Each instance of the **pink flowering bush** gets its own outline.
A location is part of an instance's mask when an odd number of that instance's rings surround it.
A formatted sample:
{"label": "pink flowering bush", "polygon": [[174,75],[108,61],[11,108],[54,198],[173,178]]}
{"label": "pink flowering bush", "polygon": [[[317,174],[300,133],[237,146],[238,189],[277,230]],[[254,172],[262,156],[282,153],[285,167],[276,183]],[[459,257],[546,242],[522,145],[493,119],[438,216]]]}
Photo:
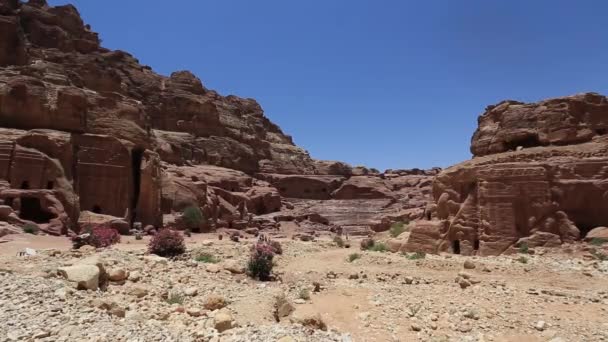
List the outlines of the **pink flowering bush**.
{"label": "pink flowering bush", "polygon": [[150,241],[148,247],[150,253],[158,255],[164,257],[172,257],[180,255],[186,252],[186,248],[182,234],[174,230],[166,228],[159,231]]}
{"label": "pink flowering bush", "polygon": [[117,230],[103,225],[92,228],[88,241],[88,244],[97,248],[104,248],[120,242],[120,235]]}
{"label": "pink flowering bush", "polygon": [[248,273],[252,278],[256,278],[262,281],[266,281],[270,279],[271,274],[273,266],[273,259],[275,252],[274,248],[270,244],[264,243],[257,243],[252,247],[250,257],[247,265]]}

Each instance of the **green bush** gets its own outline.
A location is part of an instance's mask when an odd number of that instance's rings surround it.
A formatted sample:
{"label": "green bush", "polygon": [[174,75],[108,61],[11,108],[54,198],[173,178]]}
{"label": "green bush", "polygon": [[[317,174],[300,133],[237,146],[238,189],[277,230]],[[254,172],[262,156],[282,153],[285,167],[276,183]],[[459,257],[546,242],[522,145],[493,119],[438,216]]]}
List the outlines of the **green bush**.
{"label": "green bush", "polygon": [[389,233],[392,237],[396,238],[397,237],[404,232],[408,230],[408,227],[406,222],[398,221],[392,224],[390,228]]}
{"label": "green bush", "polygon": [[405,252],[404,255],[405,255],[407,259],[412,260],[416,260],[425,259],[426,255],[426,253],[422,252],[416,252],[408,256]]}
{"label": "green bush", "polygon": [[361,258],[361,254],[357,253],[353,253],[349,255],[348,260],[350,262],[352,262],[356,260]]}
{"label": "green bush", "polygon": [[388,251],[388,247],[385,244],[381,242],[374,243],[368,250],[378,252],[384,252]]}
{"label": "green bush", "polygon": [[175,292],[171,292],[173,293],[170,293],[166,301],[169,304],[183,304],[184,300],[184,296],[182,294]]}
{"label": "green bush", "polygon": [[608,255],[605,254],[596,250],[594,250],[590,253],[594,256],[599,260],[602,261],[607,261],[608,259]]}
{"label": "green bush", "polygon": [[518,250],[519,248],[519,253],[526,254],[530,253],[529,252],[529,247],[527,243],[523,242],[519,245]]}
{"label": "green bush", "polygon": [[216,257],[209,253],[201,253],[195,257],[195,261],[203,263],[217,263],[220,261]]}
{"label": "green bush", "polygon": [[37,235],[39,231],[39,227],[35,224],[31,223],[26,223],[23,227],[24,234],[25,233],[35,235]]}
{"label": "green bush", "polygon": [[593,238],[590,240],[590,244],[595,246],[599,246],[603,245],[603,244],[608,242],[608,239],[600,238]]}
{"label": "green bush", "polygon": [[338,247],[343,248],[345,244],[344,245],[344,240],[339,236],[336,235],[333,239],[333,241]]}
{"label": "green bush", "polygon": [[189,229],[197,231],[200,229],[200,225],[204,222],[204,216],[202,212],[198,206],[193,205],[184,209],[184,210],[182,215],[186,224]]}
{"label": "green bush", "polygon": [[306,300],[310,300],[310,291],[308,289],[304,288],[300,290],[298,296],[301,299]]}

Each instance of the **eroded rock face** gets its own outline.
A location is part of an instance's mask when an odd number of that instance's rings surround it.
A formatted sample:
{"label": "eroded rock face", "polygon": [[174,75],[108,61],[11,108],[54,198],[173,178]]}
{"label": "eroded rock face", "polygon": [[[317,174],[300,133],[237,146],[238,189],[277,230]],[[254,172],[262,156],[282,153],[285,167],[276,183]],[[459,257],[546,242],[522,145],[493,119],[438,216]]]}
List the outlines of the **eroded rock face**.
{"label": "eroded rock face", "polygon": [[472,138],[471,151],[473,155],[479,156],[516,150],[519,147],[527,148],[536,146],[563,145],[577,144],[590,141],[595,137],[608,133],[608,99],[604,96],[594,93],[586,93],[577,95],[546,100],[536,103],[529,104],[515,101],[504,101],[492,106],[487,107],[486,112],[478,118],[478,128]]}
{"label": "eroded rock face", "polygon": [[[432,218],[440,221],[437,245],[423,243],[424,235],[433,235],[424,230],[414,230],[409,239],[426,250],[445,251],[466,254],[494,255],[515,251],[518,246],[553,246],[582,239],[590,229],[608,224],[608,213],[604,210],[608,204],[608,188],[605,181],[608,170],[608,137],[603,135],[603,123],[608,117],[608,104],[605,97],[594,94],[585,94],[525,105],[506,102],[493,106],[479,118],[480,126],[472,139],[472,151],[481,156],[449,168],[438,175],[433,186],[433,194],[437,205]],[[516,137],[534,137],[535,143],[526,144]],[[511,142],[524,147],[507,153]]]}
{"label": "eroded rock face", "polygon": [[[222,95],[205,87],[201,80],[188,71],[176,71],[168,77],[157,74],[128,53],[102,48],[97,34],[84,24],[76,8],[70,5],[52,7],[42,0],[24,2],[0,0],[0,180],[8,184],[0,189],[0,197],[6,202],[21,204],[14,211],[11,224],[23,225],[29,219],[41,225],[41,229],[54,235],[78,230],[80,210],[111,216],[132,226],[136,222],[157,227],[167,223],[180,227],[180,210],[193,205],[200,207],[207,219],[201,230],[221,227],[242,229],[246,227],[261,228],[274,226],[267,218],[259,217],[285,210],[285,198],[308,200],[340,200],[328,210],[295,213],[302,217],[322,216],[321,212],[339,212],[328,216],[341,217],[363,208],[362,200],[376,200],[374,218],[357,220],[355,226],[365,229],[384,229],[392,218],[421,217],[430,196],[430,178],[437,172],[394,170],[382,175],[377,170],[351,166],[342,162],[314,160],[266,117],[256,100]],[[26,196],[40,202],[33,215],[21,211],[32,210]]]}

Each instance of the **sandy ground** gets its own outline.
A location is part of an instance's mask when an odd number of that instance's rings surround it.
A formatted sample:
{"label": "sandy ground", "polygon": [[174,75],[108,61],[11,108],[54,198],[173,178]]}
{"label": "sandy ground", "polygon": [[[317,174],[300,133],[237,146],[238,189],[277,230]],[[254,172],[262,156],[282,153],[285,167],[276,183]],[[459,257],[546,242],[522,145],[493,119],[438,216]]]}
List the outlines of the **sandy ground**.
{"label": "sandy ground", "polygon": [[[109,250],[95,253],[107,254],[117,263],[129,269],[141,271],[148,286],[161,293],[164,285],[174,280],[200,288],[202,293],[210,291],[220,292],[231,301],[230,308],[240,324],[272,324],[273,294],[282,290],[295,302],[303,289],[311,289],[314,282],[322,283],[322,292],[312,293],[310,300],[300,300],[295,306],[300,312],[318,312],[332,329],[350,334],[355,341],[608,341],[608,261],[595,260],[582,245],[573,254],[556,251],[537,251],[536,255],[521,255],[481,258],[452,255],[430,256],[420,260],[412,260],[401,254],[360,251],[356,241],[350,249],[336,247],[330,240],[311,242],[282,240],[285,254],[276,258],[276,273],[281,281],[262,283],[227,273],[212,274],[204,271],[204,264],[194,270],[179,261],[160,271],[147,268],[131,256],[144,254],[147,240],[137,241],[130,237],[124,237],[121,243]],[[22,273],[31,274],[37,263],[46,268],[57,263],[71,263],[70,244],[63,238],[27,236],[0,245],[0,266],[10,267],[27,261],[14,255],[25,247],[39,249],[51,248],[65,251],[62,259],[55,261],[47,258],[29,259],[34,265]],[[245,239],[238,244],[227,240],[218,241],[217,234],[200,234],[187,239],[188,249],[195,252],[205,251],[214,254],[221,260],[245,263],[248,249],[255,238]],[[472,280],[472,285],[463,289],[455,280],[462,271]],[[164,304],[151,297],[148,310],[162,310]],[[475,269],[463,269],[465,259],[475,263]],[[362,256],[353,262],[347,260],[354,252]],[[115,289],[118,293],[129,286],[129,282]]]}

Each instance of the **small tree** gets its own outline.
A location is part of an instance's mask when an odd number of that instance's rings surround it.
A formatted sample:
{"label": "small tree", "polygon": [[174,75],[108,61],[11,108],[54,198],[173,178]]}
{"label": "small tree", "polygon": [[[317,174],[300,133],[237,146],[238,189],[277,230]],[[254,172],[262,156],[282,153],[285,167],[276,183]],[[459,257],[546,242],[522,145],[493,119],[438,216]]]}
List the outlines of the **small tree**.
{"label": "small tree", "polygon": [[188,229],[196,231],[200,229],[200,225],[204,222],[204,216],[200,208],[196,205],[192,205],[184,209],[182,216],[186,224]]}

